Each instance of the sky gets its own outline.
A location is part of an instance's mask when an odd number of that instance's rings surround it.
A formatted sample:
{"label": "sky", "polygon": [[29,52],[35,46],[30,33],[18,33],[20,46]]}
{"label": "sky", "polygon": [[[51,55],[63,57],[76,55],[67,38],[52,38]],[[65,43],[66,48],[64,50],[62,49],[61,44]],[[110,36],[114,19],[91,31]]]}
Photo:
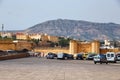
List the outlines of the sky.
{"label": "sky", "polygon": [[112,22],[115,23],[120,24],[120,0],[0,0],[0,24],[1,28],[3,23],[4,25],[4,29],[7,30],[22,30],[26,29],[35,25],[49,20],[59,19],[63,19],[80,20],[95,22],[106,23]]}

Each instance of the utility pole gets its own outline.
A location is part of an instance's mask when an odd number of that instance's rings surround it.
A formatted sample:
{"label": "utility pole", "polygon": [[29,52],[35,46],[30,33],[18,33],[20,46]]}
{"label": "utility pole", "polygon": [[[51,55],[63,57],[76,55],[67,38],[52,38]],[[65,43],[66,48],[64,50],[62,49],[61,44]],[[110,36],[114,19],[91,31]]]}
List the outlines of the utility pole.
{"label": "utility pole", "polygon": [[3,40],[4,30],[4,24],[2,24],[2,29],[1,36]]}

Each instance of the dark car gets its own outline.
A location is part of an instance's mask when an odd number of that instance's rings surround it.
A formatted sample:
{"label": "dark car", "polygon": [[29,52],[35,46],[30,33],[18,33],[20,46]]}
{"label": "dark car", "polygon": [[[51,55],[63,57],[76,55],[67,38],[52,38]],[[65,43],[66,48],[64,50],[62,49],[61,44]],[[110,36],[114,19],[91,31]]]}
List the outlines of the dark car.
{"label": "dark car", "polygon": [[66,55],[68,56],[68,59],[74,59],[74,56],[71,54]]}
{"label": "dark car", "polygon": [[18,53],[14,50],[7,50],[5,51],[9,54],[15,54]]}
{"label": "dark car", "polygon": [[84,58],[83,54],[77,54],[76,57],[77,60],[83,60]]}
{"label": "dark car", "polygon": [[119,61],[120,61],[120,53],[117,53],[116,56],[116,60]]}
{"label": "dark car", "polygon": [[58,53],[57,55],[57,59],[74,59],[73,55],[72,54],[64,53]]}
{"label": "dark car", "polygon": [[94,56],[96,56],[96,54],[88,54],[86,58],[86,60],[93,60]]}
{"label": "dark car", "polygon": [[51,52],[47,54],[46,57],[48,59],[53,59],[57,58],[57,54],[53,53],[51,53]]}
{"label": "dark car", "polygon": [[99,54],[95,56],[94,57],[94,63],[97,64],[95,63],[100,63],[100,64],[104,63],[108,64],[108,62],[106,57],[107,56],[103,54]]}
{"label": "dark car", "polygon": [[0,50],[0,56],[3,56],[9,54],[5,51]]}

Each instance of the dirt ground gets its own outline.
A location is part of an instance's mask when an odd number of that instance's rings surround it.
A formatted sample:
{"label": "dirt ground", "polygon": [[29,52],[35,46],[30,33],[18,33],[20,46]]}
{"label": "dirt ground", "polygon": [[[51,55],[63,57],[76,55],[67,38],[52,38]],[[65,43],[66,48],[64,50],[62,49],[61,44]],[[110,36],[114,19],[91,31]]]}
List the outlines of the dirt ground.
{"label": "dirt ground", "polygon": [[0,80],[120,80],[120,62],[115,63],[103,64],[94,64],[93,61],[89,61],[75,60],[65,60],[49,59],[41,58],[29,57],[31,58],[26,58],[16,59],[10,60],[0,61]]}

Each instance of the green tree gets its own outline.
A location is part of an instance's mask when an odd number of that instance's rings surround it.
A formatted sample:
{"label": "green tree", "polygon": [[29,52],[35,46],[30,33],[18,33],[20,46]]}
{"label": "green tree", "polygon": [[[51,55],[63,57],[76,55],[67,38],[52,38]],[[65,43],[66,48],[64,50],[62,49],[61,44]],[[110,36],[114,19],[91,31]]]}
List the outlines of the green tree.
{"label": "green tree", "polygon": [[69,45],[69,43],[71,39],[69,38],[59,37],[59,46],[64,47],[68,47]]}
{"label": "green tree", "polygon": [[32,39],[33,42],[38,46],[40,40],[38,39]]}

